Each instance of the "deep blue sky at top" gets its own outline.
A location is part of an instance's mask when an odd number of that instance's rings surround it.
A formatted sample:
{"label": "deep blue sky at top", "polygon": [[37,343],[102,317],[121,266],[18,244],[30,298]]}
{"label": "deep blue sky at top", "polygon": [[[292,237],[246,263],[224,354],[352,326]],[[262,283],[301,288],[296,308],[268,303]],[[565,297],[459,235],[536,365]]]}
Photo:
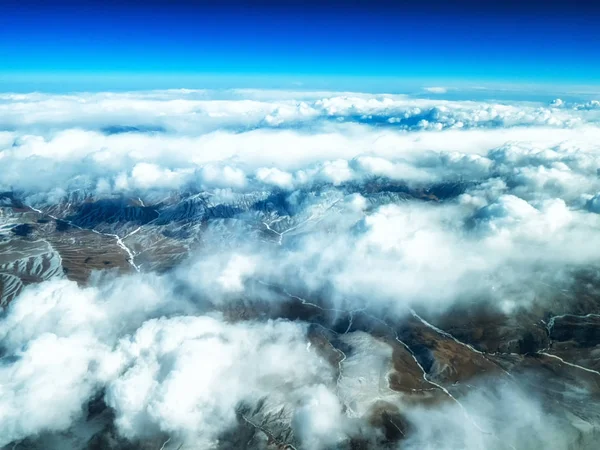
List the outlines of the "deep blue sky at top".
{"label": "deep blue sky at top", "polygon": [[462,80],[600,84],[600,8],[591,1],[491,0],[425,1],[384,0],[312,1],[194,1],[176,0],[68,1],[0,0],[0,77],[32,79],[38,77],[111,76],[205,76],[391,77],[403,79]]}

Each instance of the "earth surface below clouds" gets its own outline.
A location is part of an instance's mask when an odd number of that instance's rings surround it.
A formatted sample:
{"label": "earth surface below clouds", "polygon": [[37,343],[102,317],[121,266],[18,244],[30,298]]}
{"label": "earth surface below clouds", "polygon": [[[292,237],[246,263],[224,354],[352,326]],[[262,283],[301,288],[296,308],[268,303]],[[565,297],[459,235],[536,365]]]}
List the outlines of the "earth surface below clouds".
{"label": "earth surface below clouds", "polygon": [[[597,150],[518,146],[490,146],[479,161],[470,153],[433,153],[444,167],[433,166],[431,161],[362,159],[353,151],[341,178],[333,173],[337,163],[311,162],[313,169],[244,168],[244,182],[235,182],[239,169],[218,167],[216,178],[206,171],[207,163],[198,163],[199,182],[165,185],[165,178],[176,172],[172,162],[155,177],[131,172],[128,186],[118,189],[118,173],[95,173],[79,187],[69,178],[58,194],[32,180],[21,186],[7,175],[6,190],[0,193],[0,392],[0,422],[3,448],[167,449],[202,448],[235,449],[350,449],[395,448],[593,449],[600,440],[600,277],[596,255],[596,166]],[[461,109],[454,118],[447,108],[479,108],[461,104],[399,112],[391,99],[378,106],[361,101],[343,110],[337,105],[321,118],[300,111],[341,101],[328,97],[287,110],[288,101],[240,133],[251,133],[263,128],[292,140],[318,124],[343,135],[346,125],[391,133],[456,136],[457,122],[463,133],[542,126],[562,130],[596,127],[592,104],[564,112],[562,104],[538,107],[532,117],[511,112],[481,122]],[[105,355],[84,360],[70,392],[66,375],[37,382],[33,373],[51,374],[50,363],[31,353],[47,336],[66,340],[45,357],[65,361],[65,374],[80,366],[70,341],[75,335],[85,354]],[[171,125],[148,119],[145,125],[100,126],[106,136],[150,139],[163,139]],[[21,171],[25,163],[8,154],[32,139],[29,124],[14,123],[14,129],[27,128],[0,159]],[[227,144],[232,118],[213,132],[215,112],[204,131]],[[32,168],[44,155],[31,158]]]}

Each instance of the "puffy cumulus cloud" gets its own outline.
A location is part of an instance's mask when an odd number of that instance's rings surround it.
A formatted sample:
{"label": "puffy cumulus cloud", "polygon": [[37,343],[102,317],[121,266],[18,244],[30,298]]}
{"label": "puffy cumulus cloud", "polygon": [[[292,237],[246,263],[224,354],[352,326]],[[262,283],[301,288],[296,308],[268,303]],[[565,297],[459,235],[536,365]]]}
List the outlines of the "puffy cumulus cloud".
{"label": "puffy cumulus cloud", "polygon": [[315,176],[317,180],[326,182],[334,185],[338,185],[344,182],[351,180],[353,177],[348,161],[342,160],[336,160],[332,161],[328,161],[321,165],[317,170]]}
{"label": "puffy cumulus cloud", "polygon": [[206,164],[199,169],[197,173],[202,186],[209,188],[226,188],[241,189],[246,185],[247,181],[244,171],[238,168],[226,165],[212,164]]}
{"label": "puffy cumulus cloud", "polygon": [[[311,404],[324,398],[336,405],[338,400],[322,383],[332,383],[332,372],[328,365],[306,349],[306,340],[302,326],[288,322],[275,322],[228,325],[211,317],[184,317],[146,321],[130,338],[123,339],[118,349],[129,363],[125,372],[107,386],[107,403],[116,411],[116,424],[123,435],[129,438],[138,438],[157,430],[183,438],[203,448],[210,448],[224,431],[236,425],[236,409],[243,402],[255,405],[263,398],[268,398],[275,408],[283,404],[300,405],[302,401]],[[309,438],[314,434],[327,433],[339,427],[337,422],[320,424],[321,428],[315,430],[313,424],[297,423],[296,427]]]}
{"label": "puffy cumulus cloud", "polygon": [[324,448],[331,448],[336,444],[344,440],[347,426],[343,412],[338,398],[322,384],[313,390],[310,394],[306,396],[303,405],[294,412],[293,423],[294,429],[298,430],[299,437],[303,444],[307,448],[317,449]]}
{"label": "puffy cumulus cloud", "polygon": [[[113,325],[123,324],[126,314],[119,313],[136,306],[117,305],[112,297],[105,301],[100,299],[101,293],[96,289],[79,289],[75,283],[66,281],[53,281],[26,289],[10,307],[0,324],[4,357],[12,358],[13,362],[0,366],[0,384],[3,394],[0,403],[0,416],[1,420],[0,445],[45,431],[53,431],[67,429],[75,419],[83,415],[83,404],[100,386],[118,373],[120,362],[118,355],[111,354],[111,346],[115,337]],[[149,297],[148,309],[152,308],[153,298]],[[114,307],[102,308],[101,303]],[[131,297],[134,302],[141,297]]]}
{"label": "puffy cumulus cloud", "polygon": [[81,416],[83,403],[91,397],[101,382],[106,380],[115,368],[110,362],[110,349],[88,336],[59,337],[55,334],[45,333],[38,336],[23,349],[17,349],[9,355],[17,359],[13,364],[3,364],[0,368],[0,391],[2,395],[0,402],[0,445],[4,446],[15,440],[19,440],[43,431],[52,431],[68,429],[74,420]]}
{"label": "puffy cumulus cloud", "polygon": [[217,276],[216,280],[220,288],[225,292],[242,292],[244,287],[244,282],[250,276],[255,273],[255,267],[256,263],[253,258],[240,255],[236,255],[227,262],[227,264],[222,273]]}
{"label": "puffy cumulus cloud", "polygon": [[97,286],[80,288],[73,282],[62,280],[49,281],[26,289],[10,306],[0,321],[3,360],[0,369],[0,446],[37,434],[66,430],[83,420],[86,404],[100,392],[104,392],[105,401],[113,410],[119,435],[132,440],[165,435],[209,449],[222,435],[237,424],[237,413],[241,405],[250,405],[252,411],[260,402],[267,411],[291,405],[290,416],[297,406],[298,416],[293,426],[301,440],[321,439],[325,433],[340,432],[340,420],[314,423],[302,412],[321,404],[340,414],[334,395],[329,390],[334,378],[332,367],[307,347],[306,328],[304,324],[281,321],[225,323],[218,314],[202,315],[202,309],[177,298],[168,279],[146,275],[133,278],[105,279]]}
{"label": "puffy cumulus cloud", "polygon": [[257,179],[263,183],[285,189],[289,189],[293,187],[294,180],[293,175],[287,172],[280,170],[276,168],[260,168],[256,174]]}
{"label": "puffy cumulus cloud", "polygon": [[[46,284],[34,285],[25,290],[17,302],[11,304],[9,312],[3,319],[0,330],[4,345],[13,348],[23,347],[37,335],[45,333],[52,333],[62,337],[67,337],[76,334],[95,334],[113,338],[116,331],[131,332],[130,322],[143,320],[146,314],[169,314],[179,311],[185,311],[187,306],[183,300],[176,299],[172,301],[168,300],[169,288],[161,278],[148,274],[141,283],[136,284],[136,279],[123,278],[107,281],[98,286],[79,288],[75,283],[65,280],[56,280]],[[122,302],[122,298],[129,298],[129,302]]]}
{"label": "puffy cumulus cloud", "polygon": [[351,166],[356,172],[364,177],[382,177],[394,180],[399,180],[417,183],[427,182],[432,183],[437,181],[437,177],[435,173],[406,162],[398,161],[391,161],[387,159],[379,157],[366,155],[357,157],[350,162]]}
{"label": "puffy cumulus cloud", "polygon": [[574,105],[574,109],[579,110],[600,110],[600,101],[598,100],[593,100],[580,104],[576,104]]}
{"label": "puffy cumulus cloud", "polygon": [[367,200],[360,194],[356,193],[348,196],[344,199],[346,203],[351,211],[362,211],[366,209],[368,205]]}
{"label": "puffy cumulus cloud", "polygon": [[163,189],[178,189],[183,185],[187,171],[175,171],[163,168],[155,164],[143,163],[138,163],[132,168],[130,181],[136,189],[143,190],[152,188]]}

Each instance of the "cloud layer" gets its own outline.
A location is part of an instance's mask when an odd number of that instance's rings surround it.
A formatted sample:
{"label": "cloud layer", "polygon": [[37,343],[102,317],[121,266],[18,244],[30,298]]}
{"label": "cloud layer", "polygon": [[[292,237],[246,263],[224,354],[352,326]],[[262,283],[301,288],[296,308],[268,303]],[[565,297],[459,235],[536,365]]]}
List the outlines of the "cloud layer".
{"label": "cloud layer", "polygon": [[[160,91],[147,93],[50,95],[42,94],[5,94],[0,97],[0,160],[5,169],[0,176],[0,187],[36,193],[84,188],[94,191],[125,193],[150,189],[177,189],[191,185],[201,188],[230,187],[237,190],[260,186],[290,189],[321,182],[341,183],[377,175],[414,182],[432,182],[451,175],[490,176],[500,161],[490,152],[504,145],[524,144],[527,148],[508,149],[515,157],[513,170],[549,170],[545,177],[571,171],[593,173],[600,111],[592,104],[571,104],[563,102],[551,104],[474,102],[418,99],[397,95],[302,93],[299,99],[290,98],[290,93],[231,91],[218,93],[198,91]],[[537,155],[527,161],[517,156],[520,151]]]}
{"label": "cloud layer", "polygon": [[[390,328],[416,308],[435,317],[459,304],[486,305],[509,319],[540,309],[563,314],[576,301],[570,293],[579,271],[596,269],[600,235],[600,110],[596,102],[574,103],[557,99],[553,103],[444,100],[445,88],[430,87],[435,99],[352,93],[253,91],[160,91],[129,93],[0,94],[0,191],[11,191],[0,212],[0,244],[13,238],[11,228],[38,210],[43,220],[56,216],[115,239],[142,268],[140,275],[95,274],[87,285],[78,284],[57,271],[46,281],[26,286],[0,316],[0,447],[21,443],[37,448],[83,448],[107,432],[117,441],[162,448],[240,448],[242,436],[247,449],[285,443],[304,449],[346,448],[359,441],[377,448],[385,438],[381,427],[373,426],[372,411],[383,402],[405,419],[410,432],[400,448],[567,449],[579,436],[543,406],[536,394],[495,379],[477,379],[460,401],[415,407],[400,394],[379,387],[374,366],[389,380],[400,351],[384,332],[370,334],[351,327],[359,311]],[[80,213],[119,198],[152,211],[152,220],[102,218],[88,227]],[[184,249],[166,273],[153,273],[152,250],[161,256],[175,243]],[[294,313],[291,300],[312,308],[324,317]],[[19,274],[29,266],[17,258],[1,269]],[[90,414],[93,401],[99,398],[109,413]],[[414,353],[403,364],[425,370]],[[418,372],[429,388],[452,396]],[[13,194],[25,204],[9,207]],[[329,347],[314,330],[327,334]],[[553,435],[553,425],[567,431]],[[519,418],[510,417],[518,404]]]}

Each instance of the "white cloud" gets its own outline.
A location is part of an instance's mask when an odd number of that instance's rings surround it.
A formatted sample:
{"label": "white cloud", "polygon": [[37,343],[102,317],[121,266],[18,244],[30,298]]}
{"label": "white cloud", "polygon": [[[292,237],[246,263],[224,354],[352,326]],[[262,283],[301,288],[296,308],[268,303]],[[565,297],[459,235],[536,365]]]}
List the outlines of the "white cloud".
{"label": "white cloud", "polygon": [[303,405],[296,410],[293,419],[292,425],[297,431],[302,442],[305,447],[314,449],[329,448],[333,445],[344,440],[345,436],[343,426],[345,419],[338,399],[331,390],[327,389],[323,384],[315,388],[307,395]]}
{"label": "white cloud", "polygon": [[447,93],[448,89],[444,87],[426,87],[423,89],[427,92],[435,94],[443,94]]}
{"label": "white cloud", "polygon": [[246,187],[247,179],[245,173],[241,169],[227,165],[213,164],[209,163],[201,167],[198,172],[201,184],[208,188],[213,188],[218,187],[240,189]]}
{"label": "white cloud", "polygon": [[289,189],[293,187],[293,177],[290,173],[280,170],[276,168],[260,168],[256,174],[257,179],[262,182],[266,184],[272,185],[284,189]]}
{"label": "white cloud", "polygon": [[285,399],[293,404],[310,396],[311,384],[318,393],[325,388],[319,383],[331,381],[331,371],[311,352],[307,352],[304,334],[300,326],[287,322],[269,322],[265,324],[229,325],[208,317],[149,320],[130,338],[125,338],[120,344],[119,349],[131,363],[124,374],[109,384],[107,394],[107,403],[115,409],[117,416],[116,423],[122,433],[129,438],[140,437],[157,429],[181,437],[205,448],[210,448],[223,430],[236,424],[236,407],[243,401],[255,404],[262,398],[272,396],[272,401]]}
{"label": "white cloud", "polygon": [[[185,171],[175,171],[161,167],[155,164],[145,163],[137,163],[133,168],[131,174],[131,183],[135,188],[143,190],[153,188],[176,189],[181,187],[185,179],[186,174]],[[189,170],[187,174],[189,177]]]}
{"label": "white cloud", "polygon": [[[267,407],[311,404],[315,401],[327,401],[330,408],[335,408],[335,397],[325,388],[333,382],[332,368],[314,352],[306,349],[305,325],[285,321],[225,323],[217,315],[209,316],[184,314],[191,309],[175,298],[166,279],[149,276],[122,278],[99,287],[80,288],[71,281],[50,281],[25,290],[0,321],[0,332],[5,352],[15,360],[0,367],[0,446],[45,431],[64,431],[83,417],[84,404],[102,388],[106,389],[106,401],[115,410],[117,430],[127,438],[151,437],[164,432],[207,449],[230,426],[236,425],[236,408],[243,402],[256,406],[261,399],[268,398]],[[315,431],[313,424],[300,424],[299,434],[307,436],[323,432],[323,424]],[[170,311],[179,313],[171,318],[163,317]]]}

